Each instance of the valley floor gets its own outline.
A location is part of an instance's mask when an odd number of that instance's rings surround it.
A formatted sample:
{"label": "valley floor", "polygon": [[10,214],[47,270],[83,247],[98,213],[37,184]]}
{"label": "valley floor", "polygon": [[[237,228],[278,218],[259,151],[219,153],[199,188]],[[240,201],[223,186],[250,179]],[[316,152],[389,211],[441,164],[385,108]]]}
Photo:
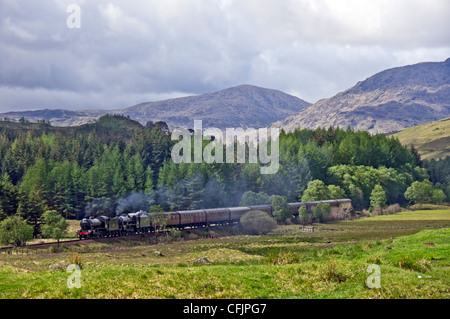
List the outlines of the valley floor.
{"label": "valley floor", "polygon": [[[313,232],[305,232],[300,225],[279,226],[273,233],[262,236],[237,235],[220,237],[218,231],[211,231],[206,239],[202,230],[185,235],[191,240],[162,236],[158,241],[147,239],[140,241],[126,239],[116,242],[64,247],[62,252],[53,253],[48,250],[39,250],[28,255],[0,253],[0,298],[26,299],[45,298],[72,298],[107,299],[150,298],[154,299],[181,298],[264,298],[268,299],[305,298],[323,299],[328,298],[393,298],[397,299],[428,298],[449,299],[450,292],[450,209],[407,212],[325,224],[316,224]],[[72,263],[80,266],[79,272],[67,272],[67,268]],[[369,288],[370,283],[376,283],[379,278],[379,288]],[[371,265],[378,267],[379,273],[374,272]],[[80,288],[68,288],[78,283]]]}

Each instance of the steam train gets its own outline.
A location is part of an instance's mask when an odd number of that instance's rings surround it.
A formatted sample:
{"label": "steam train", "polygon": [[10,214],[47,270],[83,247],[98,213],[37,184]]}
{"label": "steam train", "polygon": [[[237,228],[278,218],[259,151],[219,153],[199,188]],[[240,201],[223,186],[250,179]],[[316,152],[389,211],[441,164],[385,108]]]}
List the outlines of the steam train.
{"label": "steam train", "polygon": [[[273,217],[273,209],[272,205],[256,205],[254,206],[190,210],[186,210],[169,212],[165,212],[160,215],[150,215],[146,212],[141,210],[137,212],[125,214],[111,218],[103,215],[93,218],[85,218],[81,220],[80,225],[81,229],[77,233],[79,239],[83,239],[109,237],[122,236],[143,233],[154,232],[164,226],[178,229],[204,227],[210,225],[229,225],[239,223],[241,217],[250,210],[258,210],[266,212]],[[288,203],[288,207],[293,216],[298,216],[298,209],[302,206],[310,207],[322,203],[327,203],[333,206],[338,206],[346,202],[351,202],[351,199],[337,199],[333,200],[328,200],[309,202],[304,202]]]}

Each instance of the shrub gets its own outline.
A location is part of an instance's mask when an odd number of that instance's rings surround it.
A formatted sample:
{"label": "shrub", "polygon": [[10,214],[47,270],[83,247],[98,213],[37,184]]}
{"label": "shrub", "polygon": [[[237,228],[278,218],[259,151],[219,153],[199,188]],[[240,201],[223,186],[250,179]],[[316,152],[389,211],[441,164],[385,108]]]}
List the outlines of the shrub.
{"label": "shrub", "polygon": [[385,207],[386,206],[387,196],[386,198],[386,193],[382,186],[378,184],[379,185],[375,185],[374,189],[372,190],[370,198],[370,202],[371,206],[377,209],[381,209]]}
{"label": "shrub", "polygon": [[312,219],[307,210],[306,206],[300,206],[298,210],[299,214],[299,221],[304,225],[308,223],[312,223]]}
{"label": "shrub", "polygon": [[395,204],[393,204],[384,209],[383,210],[383,214],[393,214],[401,211],[401,208],[399,204],[397,203]]}
{"label": "shrub", "polygon": [[412,183],[410,187],[409,186],[404,194],[406,199],[417,204],[432,203],[436,203],[443,202],[446,197],[445,193],[440,189],[435,189],[430,181],[426,180],[422,182],[416,181]]}
{"label": "shrub", "polygon": [[244,231],[248,232],[249,234],[258,235],[265,234],[276,228],[277,224],[275,220],[266,213],[262,211],[254,210],[248,212],[241,217],[240,222],[242,227]]}
{"label": "shrub", "polygon": [[9,217],[0,222],[0,243],[7,245],[19,246],[24,245],[27,241],[31,239],[33,235],[33,230],[32,226],[28,225],[23,219],[18,216]]}
{"label": "shrub", "polygon": [[313,216],[316,222],[322,222],[326,220],[329,216],[331,212],[331,208],[329,204],[324,203],[320,203],[313,207]]}
{"label": "shrub", "polygon": [[184,237],[183,233],[181,232],[182,231],[174,228],[170,228],[172,229],[169,229],[169,235],[170,237],[175,239]]}
{"label": "shrub", "polygon": [[292,217],[291,213],[288,207],[286,197],[277,195],[273,195],[272,198],[272,204],[274,212],[273,214],[277,221],[282,223],[286,223],[287,219]]}
{"label": "shrub", "polygon": [[66,221],[57,211],[53,210],[45,211],[42,217],[44,221],[44,225],[42,227],[42,232],[43,236],[55,239],[57,240],[59,246],[60,239],[67,234],[68,225]]}

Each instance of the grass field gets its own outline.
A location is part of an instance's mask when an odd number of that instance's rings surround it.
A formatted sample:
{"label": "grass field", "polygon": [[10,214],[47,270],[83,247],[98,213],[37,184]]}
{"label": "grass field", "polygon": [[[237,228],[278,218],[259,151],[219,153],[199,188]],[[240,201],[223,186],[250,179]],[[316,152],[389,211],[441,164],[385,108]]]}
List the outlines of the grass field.
{"label": "grass field", "polygon": [[[245,235],[210,238],[202,238],[202,232],[192,233],[187,236],[190,240],[161,237],[156,244],[148,239],[140,241],[123,240],[112,243],[81,244],[65,248],[63,252],[53,253],[47,250],[27,255],[0,255],[0,298],[220,298],[440,298],[448,299],[450,295],[450,210],[426,210],[371,217],[357,220],[315,225],[315,232],[302,232],[298,225],[280,226],[272,233],[264,236],[249,236]],[[80,264],[80,288],[68,288],[67,282],[70,274],[65,268],[72,263]],[[365,281],[372,274],[366,271],[371,263],[380,267],[380,288],[368,288]],[[197,264],[199,258],[206,258],[209,262]]]}
{"label": "grass field", "polygon": [[447,118],[436,121],[408,128],[392,135],[395,136],[404,144],[408,145],[414,145],[418,150],[421,155],[422,159],[443,158],[450,155],[450,118]]}

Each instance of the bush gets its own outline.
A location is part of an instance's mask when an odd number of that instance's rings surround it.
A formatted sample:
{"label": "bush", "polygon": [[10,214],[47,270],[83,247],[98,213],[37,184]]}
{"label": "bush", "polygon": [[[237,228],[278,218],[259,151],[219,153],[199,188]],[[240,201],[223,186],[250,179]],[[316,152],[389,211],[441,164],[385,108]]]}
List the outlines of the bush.
{"label": "bush", "polygon": [[331,208],[329,204],[323,203],[319,203],[311,210],[313,210],[313,214],[314,220],[318,222],[322,222],[326,220],[330,216],[331,210]]}
{"label": "bush", "polygon": [[254,210],[248,212],[241,217],[240,222],[242,227],[244,231],[248,232],[249,234],[258,235],[265,234],[276,228],[277,224],[275,220],[266,213],[262,211]]}
{"label": "bush", "polygon": [[175,239],[184,237],[183,233],[179,230],[174,228],[170,228],[169,231],[169,235],[171,238],[175,238]]}
{"label": "bush", "polygon": [[0,222],[0,244],[19,246],[24,245],[28,240],[32,239],[33,235],[33,230],[32,226],[28,225],[23,219],[18,216],[9,217]]}
{"label": "bush", "polygon": [[383,214],[393,214],[401,211],[401,208],[399,204],[397,203],[395,204],[393,204],[382,210],[383,212]]}
{"label": "bush", "polygon": [[417,204],[432,203],[436,203],[443,202],[446,198],[445,193],[440,189],[435,189],[430,181],[426,180],[422,182],[416,181],[412,183],[410,187],[409,186],[404,194],[406,199]]}
{"label": "bush", "polygon": [[59,242],[62,237],[67,234],[68,225],[66,221],[57,211],[53,210],[49,210],[44,212],[42,216],[44,223],[42,227],[42,235],[46,237],[52,238],[57,240],[59,247]]}
{"label": "bush", "polygon": [[273,214],[277,221],[281,223],[286,223],[288,218],[289,218],[293,217],[288,207],[286,197],[277,195],[272,195],[272,202],[273,210],[274,210]]}
{"label": "bush", "polygon": [[306,207],[307,206],[300,206],[298,211],[299,213],[299,221],[304,225],[308,223],[312,223],[312,219]]}
{"label": "bush", "polygon": [[377,209],[381,209],[385,207],[386,206],[387,196],[386,198],[386,193],[382,186],[378,184],[379,185],[375,185],[374,189],[372,190],[370,198],[370,202],[371,206]]}

